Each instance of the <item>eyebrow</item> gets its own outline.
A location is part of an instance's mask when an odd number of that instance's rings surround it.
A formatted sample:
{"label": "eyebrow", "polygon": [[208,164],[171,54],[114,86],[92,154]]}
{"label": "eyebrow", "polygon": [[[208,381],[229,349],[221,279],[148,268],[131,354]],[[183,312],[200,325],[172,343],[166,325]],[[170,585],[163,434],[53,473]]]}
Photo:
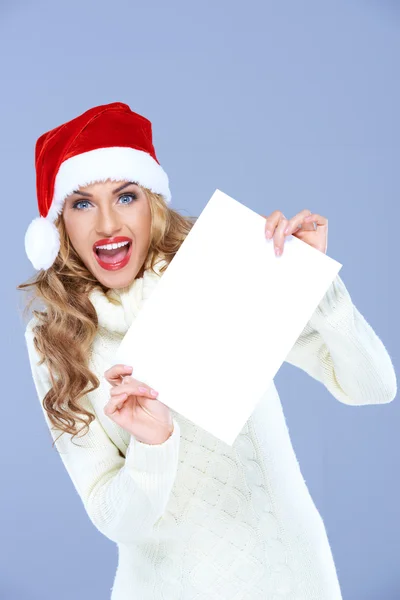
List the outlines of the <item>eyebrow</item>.
{"label": "eyebrow", "polygon": [[[132,184],[137,185],[137,182],[134,182],[130,181],[115,189],[112,193],[115,194],[121,191],[125,188]],[[71,193],[73,194],[77,194],[89,197],[92,197],[92,194],[89,193],[76,190],[75,190]]]}

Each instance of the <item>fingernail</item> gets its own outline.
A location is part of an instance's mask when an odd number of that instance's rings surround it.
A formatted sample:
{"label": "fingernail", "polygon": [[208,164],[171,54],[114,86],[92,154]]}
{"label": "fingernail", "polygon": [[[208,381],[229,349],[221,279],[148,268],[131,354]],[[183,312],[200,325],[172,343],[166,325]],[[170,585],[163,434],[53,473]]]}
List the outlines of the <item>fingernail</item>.
{"label": "fingernail", "polygon": [[284,231],[285,235],[286,234],[289,232],[290,228],[288,226]]}
{"label": "fingernail", "polygon": [[132,370],[132,366],[124,365],[124,368],[128,370]]}
{"label": "fingernail", "polygon": [[268,230],[265,231],[265,236],[268,238],[272,237],[271,236],[271,232]]}
{"label": "fingernail", "polygon": [[281,249],[279,247],[275,247],[275,253],[278,257],[281,253]]}
{"label": "fingernail", "polygon": [[139,391],[143,392],[147,392],[149,390],[145,387],[138,387]]}
{"label": "fingernail", "polygon": [[158,395],[158,392],[152,389],[151,390],[151,395],[156,396]]}

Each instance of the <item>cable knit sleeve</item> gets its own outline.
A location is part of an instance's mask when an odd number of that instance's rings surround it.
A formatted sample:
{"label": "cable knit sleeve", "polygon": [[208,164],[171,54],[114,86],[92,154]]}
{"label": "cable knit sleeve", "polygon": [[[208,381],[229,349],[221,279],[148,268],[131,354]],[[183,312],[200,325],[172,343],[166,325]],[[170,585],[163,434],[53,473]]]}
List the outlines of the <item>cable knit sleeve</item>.
{"label": "cable knit sleeve", "polygon": [[[118,449],[109,437],[96,417],[90,425],[90,431],[82,437],[77,436],[71,441],[72,434],[63,433],[55,445],[62,461],[92,523],[104,536],[117,543],[131,543],[144,538],[150,533],[155,523],[164,513],[177,472],[180,437],[179,423],[173,418],[174,429],[172,434],[164,443],[157,445],[147,445],[131,437],[126,457],[122,457]],[[49,374],[45,363],[39,366],[39,356],[34,346],[32,329],[29,323],[25,332],[25,336],[33,379],[44,417],[54,441],[60,436],[60,431],[53,431],[47,413],[43,407],[42,402],[51,385]],[[88,397],[82,398],[86,408],[94,412]]]}
{"label": "cable knit sleeve", "polygon": [[352,405],[381,404],[390,402],[395,398],[397,391],[397,381],[391,358],[382,342],[369,324],[353,304],[349,293],[342,279],[337,275],[300,335],[286,358],[287,362],[300,368],[325,385],[334,397],[345,404]]}

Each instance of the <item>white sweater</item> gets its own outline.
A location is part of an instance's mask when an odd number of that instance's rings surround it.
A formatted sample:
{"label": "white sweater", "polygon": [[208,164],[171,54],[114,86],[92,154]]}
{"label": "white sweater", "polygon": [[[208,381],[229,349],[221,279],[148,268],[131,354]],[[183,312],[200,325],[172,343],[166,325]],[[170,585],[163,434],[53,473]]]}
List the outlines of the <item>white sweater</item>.
{"label": "white sweater", "polygon": [[[97,414],[88,434],[71,442],[69,434],[63,434],[56,447],[87,514],[96,528],[118,546],[118,565],[111,593],[112,600],[342,600],[333,558],[323,521],[309,493],[292,446],[277,390],[273,382],[231,447],[172,410],[175,431],[162,445],[147,445],[138,441],[104,414],[103,408],[109,398],[110,385],[104,378],[104,371],[114,364],[115,352],[129,326],[159,280],[159,276],[146,271],[143,278],[135,279],[130,287],[112,292],[122,301],[116,307],[99,291],[92,292],[91,298],[99,317],[99,326],[89,364],[100,380],[100,387],[84,397],[86,406]],[[293,347],[286,360],[318,380],[341,402],[351,405],[385,404],[393,400],[397,391],[396,377],[391,360],[382,342],[353,304],[343,281],[337,276]],[[33,317],[27,326],[25,334],[33,378],[38,397],[41,402],[50,386],[46,364],[38,366],[32,333]],[[53,440],[60,434],[52,431]]]}

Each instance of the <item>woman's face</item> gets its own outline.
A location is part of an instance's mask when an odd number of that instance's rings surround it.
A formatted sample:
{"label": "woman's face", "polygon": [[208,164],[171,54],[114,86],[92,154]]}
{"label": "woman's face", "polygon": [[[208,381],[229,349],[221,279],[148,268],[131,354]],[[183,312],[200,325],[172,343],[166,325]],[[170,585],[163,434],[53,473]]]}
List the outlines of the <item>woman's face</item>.
{"label": "woman's face", "polygon": [[[147,255],[150,244],[151,215],[149,203],[144,191],[136,184],[125,180],[119,181],[108,180],[104,182],[98,182],[80,188],[66,198],[63,210],[63,216],[67,233],[73,247],[89,271],[106,287],[117,289],[130,285],[140,270]],[[96,251],[96,247],[119,242],[130,242],[117,249],[100,249]]]}

